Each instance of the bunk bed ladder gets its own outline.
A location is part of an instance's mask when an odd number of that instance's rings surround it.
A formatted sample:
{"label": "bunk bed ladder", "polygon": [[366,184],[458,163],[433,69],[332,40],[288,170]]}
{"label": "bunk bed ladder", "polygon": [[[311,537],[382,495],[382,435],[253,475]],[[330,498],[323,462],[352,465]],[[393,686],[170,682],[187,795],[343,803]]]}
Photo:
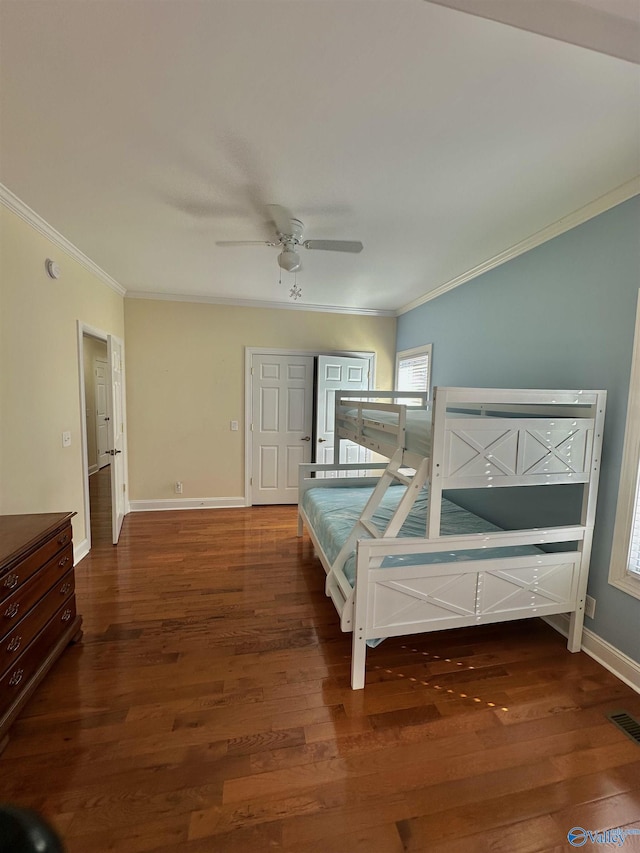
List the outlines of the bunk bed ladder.
{"label": "bunk bed ladder", "polygon": [[[422,460],[412,477],[399,471],[403,464],[403,449],[399,448],[390,460],[373,491],[352,531],[342,547],[334,563],[334,568],[342,569],[346,560],[356,547],[357,541],[362,535],[363,529],[374,539],[395,537],[406,519],[420,491],[425,484],[429,473],[430,460],[426,457]],[[397,482],[404,484],[407,488],[385,529],[380,529],[373,520],[373,516],[378,508],[389,486]]]}

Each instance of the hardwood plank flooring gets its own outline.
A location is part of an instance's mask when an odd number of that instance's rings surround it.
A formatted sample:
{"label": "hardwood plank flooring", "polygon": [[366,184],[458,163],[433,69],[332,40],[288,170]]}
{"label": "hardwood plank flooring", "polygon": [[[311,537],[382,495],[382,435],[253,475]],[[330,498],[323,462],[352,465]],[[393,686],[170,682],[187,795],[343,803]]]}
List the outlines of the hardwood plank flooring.
{"label": "hardwood plank flooring", "polygon": [[[307,538],[297,539],[295,507],[283,507],[134,514],[126,518],[119,546],[111,546],[108,513],[97,499],[92,552],[76,567],[78,608],[84,618],[84,640],[64,653],[18,719],[0,761],[0,799],[38,810],[59,830],[70,853],[262,853],[370,853],[487,851],[517,853],[570,850],[566,832],[576,824],[590,830],[640,826],[640,749],[605,719],[606,712],[622,707],[640,717],[640,696],[585,655],[567,653],[564,639],[539,620],[389,640],[368,654],[366,689],[354,693],[349,686],[350,635],[341,634],[332,602],[323,595],[324,574]],[[638,837],[627,838],[623,850],[640,849]]]}
{"label": "hardwood plank flooring", "polygon": [[111,491],[111,465],[107,465],[90,475],[89,482],[90,517],[92,546],[112,543]]}

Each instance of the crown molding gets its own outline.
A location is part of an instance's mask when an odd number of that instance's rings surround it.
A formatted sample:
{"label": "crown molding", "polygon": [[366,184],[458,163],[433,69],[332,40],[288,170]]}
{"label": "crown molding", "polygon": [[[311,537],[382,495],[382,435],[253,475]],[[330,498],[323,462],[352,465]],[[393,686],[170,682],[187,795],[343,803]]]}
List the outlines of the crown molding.
{"label": "crown molding", "polygon": [[109,287],[121,296],[125,296],[126,289],[110,276],[41,217],[30,208],[5,186],[0,183],[0,203],[13,212],[28,224],[75,260],[88,271],[94,275]]}
{"label": "crown molding", "polygon": [[245,299],[238,299],[201,295],[178,294],[138,291],[127,291],[126,299],[139,299],[213,304],[262,309],[307,311],[327,313],[350,314],[364,316],[396,317],[396,310],[355,308],[336,306],[331,306],[293,302],[273,302]]}
{"label": "crown molding", "polygon": [[640,175],[591,202],[574,212],[560,219],[511,247],[432,290],[413,301],[399,308],[396,312],[396,316],[402,315],[487,272],[527,252],[626,201],[640,193]]}
{"label": "crown molding", "polygon": [[635,64],[640,64],[640,10],[637,5],[616,3],[611,0],[601,0],[597,3],[572,0],[553,0],[554,10],[549,9],[550,4],[542,2],[502,2],[498,0],[428,0],[432,3],[522,30],[532,34],[552,39],[581,48],[594,51]]}
{"label": "crown molding", "polygon": [[292,310],[367,316],[398,317],[495,268],[566,232],[635,196],[640,194],[640,175],[629,181],[491,258],[448,281],[409,303],[395,310],[355,308],[339,306],[238,299],[201,295],[128,291],[23,202],[5,186],[0,183],[0,202],[66,253],[118,294],[127,298],[202,303],[277,310]]}

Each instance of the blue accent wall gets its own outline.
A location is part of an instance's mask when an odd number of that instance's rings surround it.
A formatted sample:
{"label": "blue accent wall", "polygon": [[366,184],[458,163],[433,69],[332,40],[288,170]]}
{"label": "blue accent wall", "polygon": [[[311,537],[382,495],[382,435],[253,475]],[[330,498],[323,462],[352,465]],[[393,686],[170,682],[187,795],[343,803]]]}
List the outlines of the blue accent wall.
{"label": "blue accent wall", "polygon": [[624,435],[638,291],[640,287],[640,197],[635,197],[509,262],[398,317],[397,350],[433,343],[432,385],[606,389],[608,394],[601,477],[588,593],[597,599],[595,619],[586,619],[584,625],[636,661],[640,662],[640,601],[608,584],[608,576]]}

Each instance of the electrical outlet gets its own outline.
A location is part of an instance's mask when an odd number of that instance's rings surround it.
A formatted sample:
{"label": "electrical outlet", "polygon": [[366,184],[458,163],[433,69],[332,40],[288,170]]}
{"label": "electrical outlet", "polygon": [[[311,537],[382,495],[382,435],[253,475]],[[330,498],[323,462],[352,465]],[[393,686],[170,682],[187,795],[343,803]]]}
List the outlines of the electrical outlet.
{"label": "electrical outlet", "polygon": [[182,494],[183,492],[183,484],[180,480],[175,483],[175,493],[178,494]]}
{"label": "electrical outlet", "polygon": [[585,615],[591,618],[594,618],[595,614],[596,600],[592,596],[586,595],[585,600]]}
{"label": "electrical outlet", "polygon": [[231,420],[230,423],[230,427],[231,431],[237,431],[238,429],[238,421],[236,420]]}
{"label": "electrical outlet", "polygon": [[71,432],[69,431],[64,431],[62,434],[62,446],[65,447],[69,447],[71,444]]}

